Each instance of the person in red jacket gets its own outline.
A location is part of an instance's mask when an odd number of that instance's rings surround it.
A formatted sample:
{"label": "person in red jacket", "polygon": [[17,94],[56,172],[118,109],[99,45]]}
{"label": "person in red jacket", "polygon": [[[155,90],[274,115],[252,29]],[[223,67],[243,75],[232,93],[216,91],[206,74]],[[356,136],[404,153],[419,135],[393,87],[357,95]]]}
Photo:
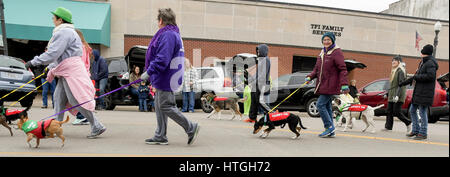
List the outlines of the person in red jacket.
{"label": "person in red jacket", "polygon": [[325,131],[318,136],[320,137],[335,137],[335,129],[333,121],[332,110],[332,96],[340,94],[341,92],[348,93],[349,91],[347,75],[347,70],[346,65],[344,61],[344,57],[340,47],[335,44],[335,36],[333,32],[328,32],[323,35],[322,39],[322,43],[324,47],[319,55],[315,66],[312,72],[307,76],[305,80],[308,81],[317,78],[315,93],[319,95],[317,103],[317,107],[320,115],[324,124]]}

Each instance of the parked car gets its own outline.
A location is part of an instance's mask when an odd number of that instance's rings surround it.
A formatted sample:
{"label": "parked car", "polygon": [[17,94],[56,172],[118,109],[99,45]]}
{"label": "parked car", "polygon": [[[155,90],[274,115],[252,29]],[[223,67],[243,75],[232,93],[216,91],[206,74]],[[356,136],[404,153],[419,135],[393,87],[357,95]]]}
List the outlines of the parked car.
{"label": "parked car", "polygon": [[[106,92],[108,92],[121,87],[125,85],[129,84],[129,77],[131,69],[135,66],[139,66],[142,73],[145,66],[145,55],[147,50],[147,46],[133,46],[128,52],[126,56],[116,57],[110,58],[106,58],[108,65],[109,74],[108,79],[108,83],[106,87]],[[105,104],[107,110],[113,110],[116,105],[138,105],[138,97],[131,94],[130,86],[111,94],[104,97]],[[181,88],[174,92],[175,98],[178,106],[180,107],[182,104],[182,99]],[[200,93],[196,93],[195,97],[196,103],[196,107],[199,108],[200,106]]]}
{"label": "parked car", "polygon": [[[25,66],[25,62],[21,59],[9,56],[1,55],[0,56],[0,98],[14,90],[25,84],[34,78],[34,74],[30,70],[26,70]],[[1,100],[0,101],[3,106],[3,101],[16,101],[36,88],[34,81],[28,84]],[[36,95],[36,92],[33,92],[22,100],[20,102],[21,106],[25,107],[32,106],[34,99]]]}
{"label": "parked car", "polygon": [[[305,85],[289,98],[278,107],[276,109],[283,111],[290,111],[294,110],[301,111],[306,111],[310,117],[319,117],[319,112],[316,106],[318,95],[314,95],[315,83],[315,79],[307,85]],[[270,104],[272,108],[277,105],[292,93],[304,83],[306,76],[311,72],[296,72],[296,73],[284,75],[279,77],[273,81],[274,85],[271,90],[270,95]]]}
{"label": "parked car", "polygon": [[[385,106],[375,111],[375,116],[382,116],[386,115],[387,105],[388,98],[387,91],[390,87],[389,78],[383,78],[371,82],[360,88],[359,91],[360,94],[359,99],[362,104],[373,106],[383,104]],[[441,116],[449,116],[449,109],[447,93],[448,88],[446,87],[444,79],[440,79],[438,78],[436,82],[435,92],[433,105],[429,108],[428,117],[430,123],[434,123],[438,121]],[[409,115],[408,111],[411,104],[412,97],[413,91],[413,86],[408,85],[407,87],[405,103],[402,105],[402,109],[405,114]]]}

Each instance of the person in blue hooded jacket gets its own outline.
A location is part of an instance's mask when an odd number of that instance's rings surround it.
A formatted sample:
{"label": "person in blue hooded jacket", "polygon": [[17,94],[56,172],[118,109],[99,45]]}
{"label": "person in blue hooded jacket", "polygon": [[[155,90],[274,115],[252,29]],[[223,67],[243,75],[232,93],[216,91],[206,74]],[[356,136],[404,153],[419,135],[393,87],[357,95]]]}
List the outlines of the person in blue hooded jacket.
{"label": "person in blue hooded jacket", "polygon": [[[94,61],[92,63],[92,79],[95,80],[95,87],[99,89],[99,95],[103,95],[105,93],[105,89],[108,81],[108,66],[106,61],[102,56],[101,58],[100,54],[98,50],[93,50]],[[106,109],[103,98],[99,98],[100,109]]]}

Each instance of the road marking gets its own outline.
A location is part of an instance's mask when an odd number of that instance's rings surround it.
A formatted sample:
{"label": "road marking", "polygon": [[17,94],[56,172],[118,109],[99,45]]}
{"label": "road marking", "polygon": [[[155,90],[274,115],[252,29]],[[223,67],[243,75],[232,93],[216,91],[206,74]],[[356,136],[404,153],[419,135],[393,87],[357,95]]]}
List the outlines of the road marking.
{"label": "road marking", "polygon": [[148,155],[140,154],[142,155],[136,154],[111,154],[91,153],[63,153],[43,152],[0,152],[0,155],[11,156],[15,155],[26,156],[56,156],[77,157],[196,157],[198,156],[188,155]]}
{"label": "road marking", "polygon": [[[387,141],[399,142],[410,143],[425,144],[434,145],[445,146],[449,147],[449,144],[447,143],[443,143],[426,141],[422,141],[403,139],[387,138],[381,137],[365,136],[359,135],[355,135],[339,133],[340,134],[336,134],[336,136],[349,137],[353,138],[368,139],[378,140]],[[316,132],[312,131],[302,130],[301,133],[314,134],[319,134],[322,132]],[[233,127],[249,128],[253,129],[253,127],[249,126],[235,126]],[[274,129],[277,131],[283,131],[290,132],[290,130],[282,129]]]}

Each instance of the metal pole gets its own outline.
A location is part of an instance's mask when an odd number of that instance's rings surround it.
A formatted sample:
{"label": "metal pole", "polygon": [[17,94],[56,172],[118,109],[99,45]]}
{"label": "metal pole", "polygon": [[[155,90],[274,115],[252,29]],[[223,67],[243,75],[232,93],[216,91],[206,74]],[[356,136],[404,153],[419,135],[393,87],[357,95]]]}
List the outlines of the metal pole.
{"label": "metal pole", "polygon": [[7,42],[6,29],[5,24],[4,9],[4,5],[3,0],[0,0],[0,14],[1,28],[2,32],[3,44],[4,55],[8,56],[8,47]]}
{"label": "metal pole", "polygon": [[431,56],[436,57],[436,50],[438,43],[438,35],[440,31],[438,30],[435,31],[436,34],[434,40],[433,55]]}

